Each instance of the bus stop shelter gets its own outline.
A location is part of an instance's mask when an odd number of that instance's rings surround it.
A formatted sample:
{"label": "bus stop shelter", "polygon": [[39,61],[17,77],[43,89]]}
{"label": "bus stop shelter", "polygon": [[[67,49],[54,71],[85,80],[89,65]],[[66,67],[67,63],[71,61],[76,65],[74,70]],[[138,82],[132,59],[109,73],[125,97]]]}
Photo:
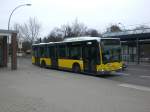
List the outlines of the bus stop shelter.
{"label": "bus stop shelter", "polygon": [[8,30],[10,31],[6,30],[0,29],[0,67],[7,67],[8,65],[8,58],[10,54],[11,58],[11,69],[13,70],[17,69],[17,33],[16,31]]}
{"label": "bus stop shelter", "polygon": [[150,49],[149,51],[150,47],[150,28],[144,28],[146,29],[136,30],[128,30],[124,31],[116,32],[107,33],[103,34],[103,37],[120,38],[122,45],[122,57],[124,61],[129,62],[137,62],[139,64],[141,62],[143,62],[150,63]]}

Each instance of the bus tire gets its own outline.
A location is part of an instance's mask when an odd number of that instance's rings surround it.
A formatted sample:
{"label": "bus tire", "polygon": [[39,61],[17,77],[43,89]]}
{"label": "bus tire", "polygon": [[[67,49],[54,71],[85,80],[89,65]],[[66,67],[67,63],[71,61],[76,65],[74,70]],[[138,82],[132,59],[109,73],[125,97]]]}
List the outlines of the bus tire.
{"label": "bus tire", "polygon": [[76,63],[75,63],[72,68],[72,71],[75,73],[80,73],[81,72],[80,65]]}
{"label": "bus tire", "polygon": [[46,67],[46,65],[45,61],[42,61],[41,63],[41,67],[44,68]]}

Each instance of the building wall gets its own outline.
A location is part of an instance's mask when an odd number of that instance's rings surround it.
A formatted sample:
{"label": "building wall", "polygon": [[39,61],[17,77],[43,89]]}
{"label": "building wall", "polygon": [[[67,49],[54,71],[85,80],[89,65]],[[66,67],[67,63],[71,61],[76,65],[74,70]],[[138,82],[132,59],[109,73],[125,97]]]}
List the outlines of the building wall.
{"label": "building wall", "polygon": [[1,35],[0,38],[0,66],[2,66],[2,65],[3,61],[2,63],[3,59],[3,39]]}
{"label": "building wall", "polygon": [[122,48],[122,58],[124,61],[131,62],[135,62],[137,59],[137,48],[134,46],[123,45]]}
{"label": "building wall", "polygon": [[[12,48],[10,49],[11,61],[11,68],[12,70],[16,70],[17,68],[17,55],[16,57],[17,49],[17,39],[16,41],[17,32],[12,30],[6,30],[0,29],[0,35],[1,41],[0,39],[1,44],[1,48],[0,49],[1,49],[1,53],[0,58],[1,58],[0,65],[5,67],[6,66],[7,66],[8,57],[8,41],[7,39],[9,38],[10,47],[9,48]],[[11,41],[10,39],[11,37]]]}
{"label": "building wall", "polygon": [[146,62],[150,63],[150,44],[145,44],[143,43],[139,44],[139,49],[137,52],[137,48],[136,44],[132,43],[134,44],[128,44],[122,45],[122,57],[123,61],[130,62],[137,62],[138,58],[138,54],[139,56],[139,61],[142,62]]}
{"label": "building wall", "polygon": [[150,62],[150,44],[142,44],[144,45],[140,45],[140,51],[141,53],[140,52],[141,61],[145,61]]}
{"label": "building wall", "polygon": [[0,66],[7,66],[7,36],[0,36]]}

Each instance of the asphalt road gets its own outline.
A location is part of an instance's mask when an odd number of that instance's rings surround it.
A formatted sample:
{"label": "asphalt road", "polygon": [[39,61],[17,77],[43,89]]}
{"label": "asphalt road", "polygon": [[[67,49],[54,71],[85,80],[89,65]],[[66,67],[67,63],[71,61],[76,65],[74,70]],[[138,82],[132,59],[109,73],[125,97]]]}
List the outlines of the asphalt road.
{"label": "asphalt road", "polygon": [[[138,69],[140,71],[132,70],[136,68],[132,67],[125,72],[121,74],[116,74],[113,76],[102,77],[98,77],[80,74],[75,74],[73,73],[54,70],[49,69],[45,69],[32,65],[29,59],[22,58],[24,59],[18,59],[19,67],[17,71],[12,71],[9,69],[0,69],[0,112],[150,112],[150,89],[148,84],[150,80],[147,76],[149,71],[145,68],[144,73]],[[140,82],[135,81],[131,80],[137,78]],[[145,80],[146,82],[140,81]]]}
{"label": "asphalt road", "polygon": [[127,69],[125,71],[118,73],[115,74],[111,76],[106,77],[106,79],[108,79],[121,82],[122,83],[127,83],[143,86],[150,87],[150,64],[148,65],[139,65],[133,64],[135,65],[129,65]]}

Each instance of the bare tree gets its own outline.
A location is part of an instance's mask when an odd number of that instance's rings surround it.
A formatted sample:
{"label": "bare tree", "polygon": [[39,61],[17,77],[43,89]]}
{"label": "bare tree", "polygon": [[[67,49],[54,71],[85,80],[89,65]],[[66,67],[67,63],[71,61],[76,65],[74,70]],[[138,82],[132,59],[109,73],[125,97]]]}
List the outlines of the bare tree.
{"label": "bare tree", "polygon": [[61,28],[62,31],[64,35],[64,38],[74,37],[83,36],[86,34],[87,27],[82,23],[79,23],[77,19],[70,25],[68,23],[67,25],[63,25]]}
{"label": "bare tree", "polygon": [[102,35],[95,29],[88,29],[86,34],[89,36],[94,37],[100,37]]}
{"label": "bare tree", "polygon": [[28,22],[27,23],[23,23],[25,24],[21,26],[20,29],[21,34],[24,39],[24,40],[28,41],[32,43],[36,41],[38,38],[40,33],[41,27],[40,23],[38,22],[36,18],[30,18]]}
{"label": "bare tree", "polygon": [[17,30],[17,40],[21,39],[22,38],[21,31],[20,32],[21,25],[17,23],[15,23],[13,27],[15,28],[13,28],[16,32]]}
{"label": "bare tree", "polygon": [[73,35],[74,37],[79,36],[84,36],[86,32],[87,28],[83,23],[79,23],[77,19],[76,19],[72,25],[72,29]]}
{"label": "bare tree", "polygon": [[107,28],[107,32],[117,32],[122,31],[120,27],[118,25],[114,24],[115,25],[111,25],[111,26]]}
{"label": "bare tree", "polygon": [[61,30],[62,31],[65,38],[70,37],[74,36],[73,35],[71,26],[67,24],[68,25],[62,25]]}
{"label": "bare tree", "polygon": [[46,41],[49,42],[55,42],[63,40],[63,37],[64,35],[61,29],[57,28],[54,28],[50,33],[48,36]]}
{"label": "bare tree", "polygon": [[83,23],[79,23],[77,19],[70,25],[69,24],[63,25],[59,28],[57,27],[53,29],[47,37],[47,39],[45,38],[42,40],[45,42],[52,42],[61,41],[65,38],[76,37],[81,36],[85,36],[86,34],[87,28]]}

